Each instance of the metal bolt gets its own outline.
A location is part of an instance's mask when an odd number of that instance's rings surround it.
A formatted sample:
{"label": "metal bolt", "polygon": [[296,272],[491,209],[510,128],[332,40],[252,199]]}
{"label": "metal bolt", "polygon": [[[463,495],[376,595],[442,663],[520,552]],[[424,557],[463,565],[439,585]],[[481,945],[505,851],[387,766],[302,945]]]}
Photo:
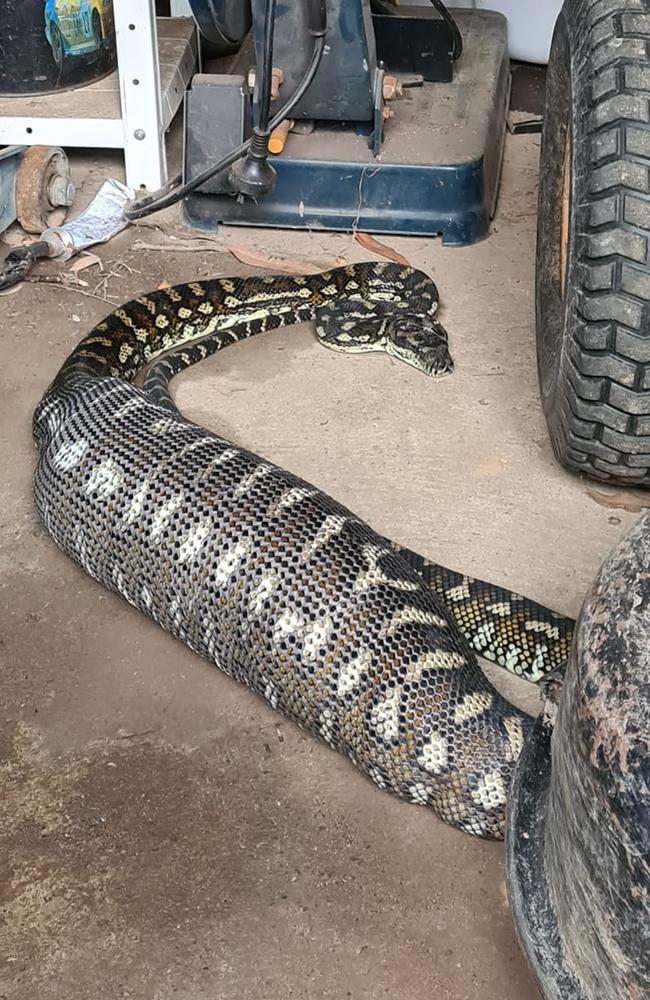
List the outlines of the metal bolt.
{"label": "metal bolt", "polygon": [[273,67],[272,74],[271,95],[273,100],[277,100],[280,95],[280,87],[284,80],[284,73],[282,69]]}
{"label": "metal bolt", "polygon": [[134,136],[137,140],[142,140],[144,139],[146,134],[144,130],[142,129],[137,129],[133,132]]}
{"label": "metal bolt", "polygon": [[75,194],[75,187],[70,177],[66,175],[56,175],[50,181],[48,188],[48,200],[53,207],[62,207],[72,205]]}
{"label": "metal bolt", "polygon": [[[279,99],[280,91],[280,87],[284,80],[284,73],[282,69],[274,67],[272,69],[271,92],[271,96],[273,100]],[[248,72],[247,79],[248,89],[253,90],[256,83],[256,72],[255,68],[250,68]]]}
{"label": "metal bolt", "polygon": [[390,75],[386,75],[383,80],[383,96],[384,100],[391,100],[402,95],[402,83],[394,76]]}

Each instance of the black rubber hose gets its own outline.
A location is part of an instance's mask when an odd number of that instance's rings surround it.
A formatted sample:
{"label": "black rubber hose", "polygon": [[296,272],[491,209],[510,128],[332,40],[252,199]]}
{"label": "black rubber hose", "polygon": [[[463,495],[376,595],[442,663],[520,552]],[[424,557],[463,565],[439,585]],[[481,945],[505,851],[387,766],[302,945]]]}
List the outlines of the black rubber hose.
{"label": "black rubber hose", "polygon": [[273,61],[273,46],[275,19],[276,0],[267,0],[265,15],[263,45],[261,58],[258,62],[258,79],[260,83],[259,102],[260,100],[258,128],[261,133],[266,133],[268,128],[270,113]]}
{"label": "black rubber hose", "polygon": [[[130,221],[136,221],[165,208],[174,205],[214,176],[229,167],[246,153],[250,144],[250,138],[203,171],[190,181],[180,187],[181,176],[176,177],[157,192],[145,196],[124,210],[124,217]],[[270,134],[290,113],[302,98],[314,79],[322,58],[325,46],[325,27],[315,38],[311,59],[306,72],[298,87],[290,99],[271,120],[266,131]]]}
{"label": "black rubber hose", "polygon": [[457,24],[454,18],[442,0],[431,0],[432,4],[450,28],[452,35],[452,57],[454,61],[458,60],[462,54],[463,48],[463,43],[461,34]]}
{"label": "black rubber hose", "polygon": [[309,0],[308,7],[308,25],[311,35],[315,37],[324,34],[327,29],[327,13],[325,0]]}

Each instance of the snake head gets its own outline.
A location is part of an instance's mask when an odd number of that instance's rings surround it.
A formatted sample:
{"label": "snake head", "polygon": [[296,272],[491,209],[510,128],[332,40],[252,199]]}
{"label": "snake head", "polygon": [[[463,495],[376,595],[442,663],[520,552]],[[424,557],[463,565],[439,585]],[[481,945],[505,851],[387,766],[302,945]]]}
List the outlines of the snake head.
{"label": "snake head", "polygon": [[431,377],[440,377],[453,371],[453,361],[449,351],[447,334],[442,326],[426,314],[408,313],[400,313],[389,318],[384,331],[385,343],[384,348],[388,354],[416,368]]}

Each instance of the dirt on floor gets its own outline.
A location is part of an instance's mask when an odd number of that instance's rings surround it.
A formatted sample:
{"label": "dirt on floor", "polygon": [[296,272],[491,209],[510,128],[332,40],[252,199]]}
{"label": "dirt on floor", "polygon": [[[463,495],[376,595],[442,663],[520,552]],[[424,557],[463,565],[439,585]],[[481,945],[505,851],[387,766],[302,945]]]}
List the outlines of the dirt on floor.
{"label": "dirt on floor", "polygon": [[[170,212],[123,233],[95,252],[101,261],[75,273],[82,285],[30,283],[0,298],[2,477],[0,481],[1,837],[0,996],[5,1000],[273,1000],[327,998],[414,1000],[531,1000],[538,995],[516,941],[504,887],[503,847],[455,832],[422,808],[404,804],[372,785],[343,758],[289,724],[252,693],[223,676],[87,576],[57,550],[36,519],[29,491],[34,454],[30,431],[31,412],[52,376],[78,339],[113,306],[146,289],[209,275],[251,272],[228,248],[297,259],[319,267],[371,257],[348,235],[224,229],[210,242],[199,240]],[[382,355],[345,357],[320,349],[309,327],[282,330],[234,347],[178,378],[176,400],[186,415],[324,488],[386,535],[452,567],[510,586],[565,613],[575,614],[600,562],[637,515],[604,509],[589,497],[586,483],[562,471],[553,459],[537,394],[534,353],[533,280],[538,137],[509,137],[499,209],[490,239],[469,249],[443,249],[437,239],[387,240],[437,280],[456,365],[455,374],[436,383]],[[120,176],[117,160],[78,158],[74,166],[86,200],[106,173]],[[492,673],[514,697],[535,711],[537,692]],[[55,276],[71,266],[49,263],[38,272]]]}

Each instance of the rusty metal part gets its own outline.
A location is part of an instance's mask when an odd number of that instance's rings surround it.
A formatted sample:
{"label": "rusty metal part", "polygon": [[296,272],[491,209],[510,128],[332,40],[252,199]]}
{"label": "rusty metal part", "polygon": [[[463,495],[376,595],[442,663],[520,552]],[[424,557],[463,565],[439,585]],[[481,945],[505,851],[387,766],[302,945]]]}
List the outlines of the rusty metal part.
{"label": "rusty metal part", "polygon": [[[284,72],[281,68],[274,67],[272,70],[271,81],[271,96],[272,100],[277,100],[280,95],[280,87],[283,82],[285,77]],[[252,90],[255,86],[256,80],[256,70],[254,67],[249,70],[247,78],[248,87]]]}
{"label": "rusty metal part", "polygon": [[510,791],[506,838],[508,891],[519,938],[545,1000],[638,1000],[650,996],[650,514],[646,514],[608,557],[583,606],[564,683],[557,704],[540,716],[521,756]]}
{"label": "rusty metal part", "polygon": [[396,76],[389,75],[385,75],[382,84],[384,100],[392,100],[402,95],[402,85]]}
{"label": "rusty metal part", "polygon": [[298,119],[295,120],[291,131],[296,134],[305,135],[309,135],[313,133],[315,129],[315,122],[311,119]]}
{"label": "rusty metal part", "polygon": [[63,150],[57,147],[33,146],[24,151],[16,176],[15,194],[17,220],[27,232],[39,234],[49,226],[48,218],[54,209],[70,206],[74,198],[75,188],[69,174],[68,160]]}

